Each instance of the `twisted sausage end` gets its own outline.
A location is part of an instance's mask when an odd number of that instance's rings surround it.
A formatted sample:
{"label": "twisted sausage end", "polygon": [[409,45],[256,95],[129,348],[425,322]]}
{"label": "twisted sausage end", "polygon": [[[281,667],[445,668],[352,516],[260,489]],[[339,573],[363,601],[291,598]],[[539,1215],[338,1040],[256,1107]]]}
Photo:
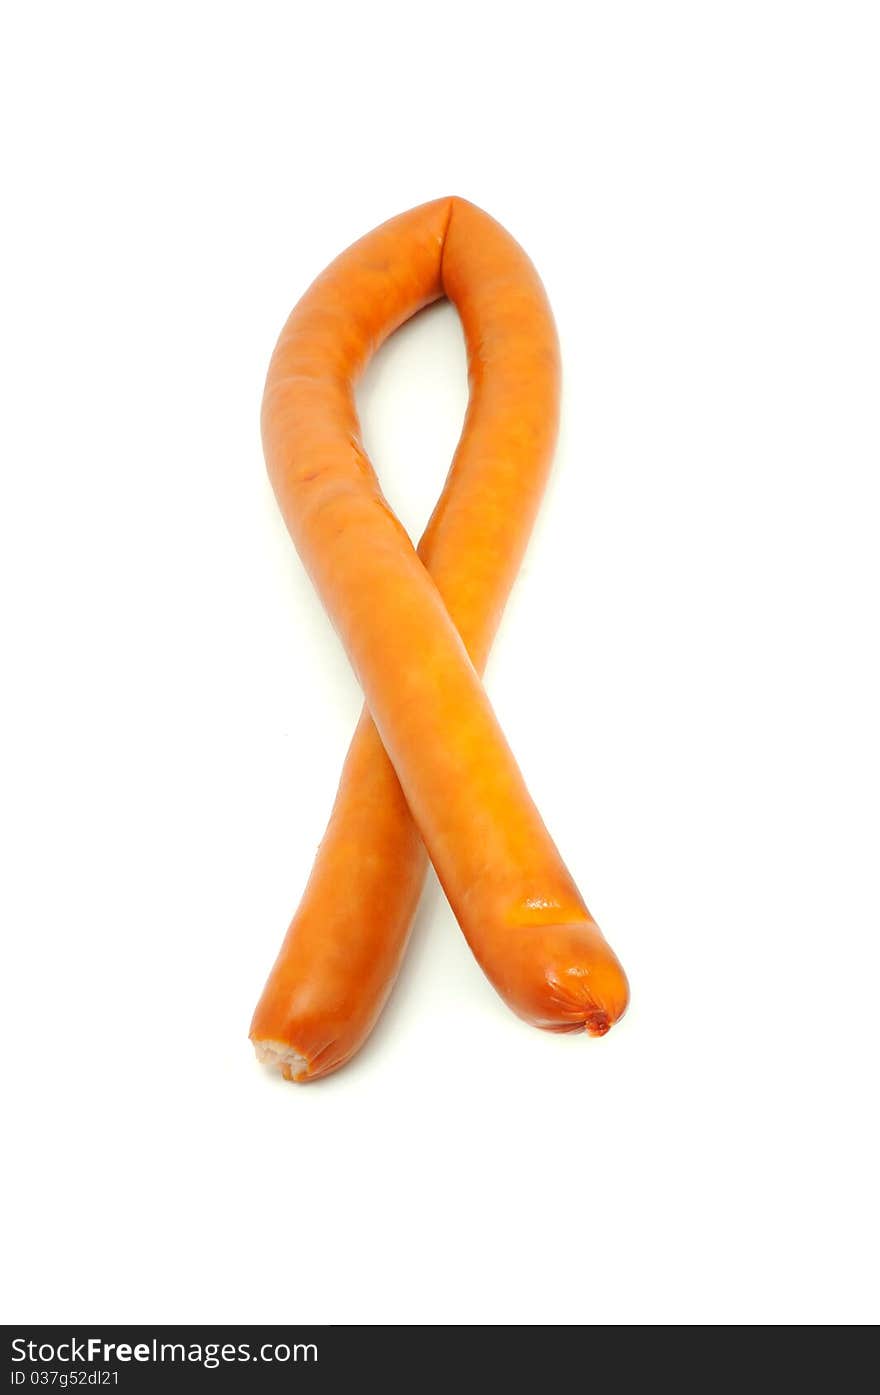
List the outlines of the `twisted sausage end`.
{"label": "twisted sausage end", "polygon": [[625,1013],[629,1002],[629,985],[621,964],[595,922],[591,919],[551,924],[523,924],[508,927],[481,958],[482,967],[510,1008],[531,1025],[556,1034],[583,1033],[593,1037],[605,1036]]}

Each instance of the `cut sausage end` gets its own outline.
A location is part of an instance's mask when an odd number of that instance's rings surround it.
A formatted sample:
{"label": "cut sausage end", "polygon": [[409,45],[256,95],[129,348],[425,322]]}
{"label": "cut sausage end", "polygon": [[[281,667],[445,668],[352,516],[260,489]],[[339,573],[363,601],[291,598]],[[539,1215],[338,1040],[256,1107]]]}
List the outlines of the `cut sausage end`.
{"label": "cut sausage end", "polygon": [[258,1062],[271,1068],[278,1069],[287,1081],[298,1082],[307,1078],[309,1064],[306,1058],[284,1043],[276,1041],[255,1041],[253,1043]]}

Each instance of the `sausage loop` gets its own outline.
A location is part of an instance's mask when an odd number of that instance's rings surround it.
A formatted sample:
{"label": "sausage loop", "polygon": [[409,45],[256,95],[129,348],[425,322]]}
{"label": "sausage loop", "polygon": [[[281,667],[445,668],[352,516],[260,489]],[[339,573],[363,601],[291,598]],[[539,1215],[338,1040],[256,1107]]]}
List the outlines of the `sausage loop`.
{"label": "sausage loop", "polygon": [[[312,1080],[339,1068],[361,1046],[377,1019],[399,970],[430,858],[475,957],[499,993],[521,1017],[549,1031],[604,1034],[626,1009],[629,989],[622,968],[592,918],[533,803],[479,678],[529,536],[550,466],[558,425],[560,374],[557,335],[544,289],[527,255],[497,222],[466,200],[445,197],[393,218],[344,251],[314,282],[286,321],[270,364],[263,401],[262,430],[268,472],[289,532],[349,655],[367,700],[348,753],[331,818],[302,899],[256,1009],[250,1033],[259,1057],[296,1081]],[[363,367],[385,338],[420,309],[445,295],[455,305],[462,321],[468,355],[469,401],[464,428],[442,493],[417,551],[391,511],[362,443],[353,390]]]}

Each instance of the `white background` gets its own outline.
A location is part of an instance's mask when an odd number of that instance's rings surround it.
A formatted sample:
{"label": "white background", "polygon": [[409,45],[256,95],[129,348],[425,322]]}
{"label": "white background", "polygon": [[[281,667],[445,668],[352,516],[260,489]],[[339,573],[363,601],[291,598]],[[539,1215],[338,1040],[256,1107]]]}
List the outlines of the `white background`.
{"label": "white background", "polygon": [[[878,690],[880,262],[878,12],[872,4],[379,3],[7,7],[0,47],[2,122],[2,861],[5,1268],[6,1321],[801,1322],[877,1319]],[[246,1035],[251,1012],[321,836],[360,697],[288,541],[264,475],[257,423],[263,378],[280,323],[310,280],[348,242],[411,204],[453,192],[473,199],[510,227],[540,267],[559,321],[566,385],[562,439],[545,507],[487,676],[492,697],[546,820],[632,978],[631,1014],[603,1041],[545,1036],[516,1021],[482,978],[435,884],[429,889],[394,999],[361,1057],[323,1085],[293,1088],[256,1066]],[[455,313],[439,306],[385,347],[359,393],[367,445],[407,527],[418,534],[441,485],[465,409],[464,352]]]}

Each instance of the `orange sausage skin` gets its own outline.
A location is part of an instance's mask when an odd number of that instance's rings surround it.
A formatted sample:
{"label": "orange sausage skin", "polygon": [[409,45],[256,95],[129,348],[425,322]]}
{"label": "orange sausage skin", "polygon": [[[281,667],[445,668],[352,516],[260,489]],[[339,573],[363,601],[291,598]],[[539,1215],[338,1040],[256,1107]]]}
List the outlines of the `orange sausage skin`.
{"label": "orange sausage skin", "polygon": [[[335,1069],[351,1056],[370,1032],[396,976],[424,877],[423,839],[464,933],[490,980],[517,1013],[546,1030],[604,1032],[624,1012],[629,991],[621,967],[597,928],[536,811],[478,679],[531,529],[551,460],[558,419],[559,362],[555,328],[540,281],[522,250],[487,214],[458,198],[422,206],[385,224],[341,255],[311,287],[287,321],[270,366],[263,406],[264,445],[269,472],[289,530],[351,658],[368,700],[349,753],[328,830],[304,896],[258,1006],[250,1032],[256,1044],[295,1052],[296,1062],[278,1060],[288,1077],[309,1080]],[[387,504],[361,444],[352,388],[377,344],[412,313],[445,293],[461,314],[468,351],[470,398],[466,422],[447,483],[417,554]]]}

